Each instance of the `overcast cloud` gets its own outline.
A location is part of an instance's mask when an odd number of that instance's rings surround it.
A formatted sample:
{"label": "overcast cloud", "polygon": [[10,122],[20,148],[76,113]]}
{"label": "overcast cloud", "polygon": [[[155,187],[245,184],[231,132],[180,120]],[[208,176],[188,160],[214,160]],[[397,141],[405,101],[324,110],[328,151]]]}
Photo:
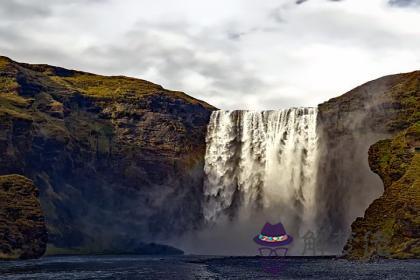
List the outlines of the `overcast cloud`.
{"label": "overcast cloud", "polygon": [[44,63],[108,75],[128,75],[149,80],[170,89],[180,90],[223,109],[274,109],[295,106],[313,106],[343,93],[364,82],[388,74],[412,71],[420,68],[420,0],[281,0],[216,0],[208,1],[186,0],[173,1],[119,0],[5,0],[0,2],[0,54],[22,62]]}

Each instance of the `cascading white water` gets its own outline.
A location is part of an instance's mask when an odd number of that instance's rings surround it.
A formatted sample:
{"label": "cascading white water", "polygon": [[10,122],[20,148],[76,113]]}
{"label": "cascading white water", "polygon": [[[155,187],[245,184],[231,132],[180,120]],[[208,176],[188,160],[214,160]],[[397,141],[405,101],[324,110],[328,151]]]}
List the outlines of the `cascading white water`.
{"label": "cascading white water", "polygon": [[[257,213],[264,213],[258,217],[290,224],[295,231],[300,233],[312,227],[316,211],[314,202],[316,181],[318,154],[318,147],[316,131],[317,108],[292,108],[287,110],[271,111],[216,111],[212,113],[206,139],[205,171],[206,177],[204,187],[205,200],[203,212],[206,220],[215,224],[223,217],[229,216],[233,223],[239,215],[245,220]],[[250,221],[262,223],[266,221]]]}

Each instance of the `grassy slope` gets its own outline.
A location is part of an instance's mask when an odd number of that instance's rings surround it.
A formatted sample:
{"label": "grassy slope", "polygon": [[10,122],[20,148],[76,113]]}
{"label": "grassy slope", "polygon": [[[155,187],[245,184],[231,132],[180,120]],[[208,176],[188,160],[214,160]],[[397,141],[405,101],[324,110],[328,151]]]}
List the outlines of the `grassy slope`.
{"label": "grassy slope", "polygon": [[60,88],[64,91],[77,92],[83,95],[98,99],[106,100],[113,99],[137,99],[146,95],[150,95],[161,92],[175,98],[179,98],[192,104],[200,104],[207,108],[214,108],[205,102],[193,98],[182,92],[169,90],[165,89],[159,85],[143,80],[124,76],[104,76],[78,71],[68,70],[63,68],[46,65],[35,65],[15,62],[6,57],[0,56],[0,72],[8,72],[13,75],[7,76],[0,76],[0,94],[11,94],[16,93],[19,89],[19,85],[14,74],[22,71],[32,75],[32,79],[37,80],[46,88],[51,87]]}

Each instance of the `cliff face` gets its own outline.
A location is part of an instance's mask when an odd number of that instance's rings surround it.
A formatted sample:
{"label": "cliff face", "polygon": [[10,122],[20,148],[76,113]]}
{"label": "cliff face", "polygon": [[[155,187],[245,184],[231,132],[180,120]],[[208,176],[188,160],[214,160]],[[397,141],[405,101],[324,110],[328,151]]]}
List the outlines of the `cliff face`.
{"label": "cliff face", "polygon": [[201,218],[201,200],[206,126],[213,107],[179,92],[170,91],[147,81],[118,76],[106,77],[44,65],[31,65],[19,63],[0,57],[0,175],[15,173],[22,174],[33,180],[40,190],[41,204],[46,216],[49,235],[49,253],[66,251],[79,252],[97,252],[114,250],[123,251],[122,247],[129,240],[140,241],[151,241],[172,237],[197,226]]}
{"label": "cliff face", "polygon": [[384,183],[385,190],[382,196],[373,202],[367,209],[363,218],[357,218],[352,225],[352,235],[344,249],[346,256],[351,259],[363,259],[379,257],[392,258],[420,258],[420,152],[416,151],[416,147],[420,147],[420,123],[418,122],[391,139],[382,140],[370,147],[369,154],[369,163],[373,171],[379,175]]}
{"label": "cliff face", "polygon": [[417,82],[413,81],[411,88],[400,85],[407,93],[403,95],[398,95],[394,92],[393,97],[401,101],[404,108],[410,108],[398,114],[399,133],[390,138],[379,141],[369,148],[369,163],[371,170],[380,176],[384,185],[384,193],[368,207],[363,218],[357,218],[352,225],[352,234],[344,249],[345,255],[351,259],[364,259],[380,257],[391,258],[420,258],[420,121],[420,77],[417,75]]}
{"label": "cliff face", "polygon": [[[388,168],[389,174],[376,169],[377,164],[375,159],[383,157],[377,150],[384,143],[391,143],[391,139],[374,144],[381,140],[393,138],[410,128],[420,120],[420,72],[409,73],[384,77],[361,86],[343,95],[320,105],[319,110],[318,128],[321,141],[321,155],[318,175],[319,189],[317,193],[321,211],[318,214],[318,222],[326,234],[327,240],[338,233],[332,231],[332,227],[344,232],[341,236],[346,237],[348,233],[348,225],[358,217],[365,215],[365,219],[358,218],[352,227],[352,235],[360,239],[363,233],[374,229],[372,233],[386,231],[388,226],[378,213],[393,211],[394,208],[386,203],[379,205],[376,200],[364,214],[364,212],[373,200],[379,197],[384,200],[388,199],[389,191],[384,189],[383,179],[385,183],[385,187],[405,174],[399,166],[404,162],[407,166],[411,164],[406,154],[397,154],[395,150],[390,150],[390,154],[400,161],[395,161]],[[361,249],[360,244],[353,246],[346,245],[346,254],[353,254],[357,255],[356,251]],[[399,185],[393,193],[399,197],[398,191],[404,197],[403,185]],[[338,248],[342,247],[347,241],[343,237],[338,243]],[[408,196],[415,201],[419,200],[412,191]],[[373,220],[382,222],[374,226]],[[381,178],[372,172],[378,173]],[[414,151],[413,147],[409,148]]]}
{"label": "cliff face", "polygon": [[47,234],[45,222],[38,198],[38,190],[33,184],[31,180],[19,175],[11,175],[7,176],[0,176],[0,259],[21,259],[36,258],[42,256],[46,250]]}

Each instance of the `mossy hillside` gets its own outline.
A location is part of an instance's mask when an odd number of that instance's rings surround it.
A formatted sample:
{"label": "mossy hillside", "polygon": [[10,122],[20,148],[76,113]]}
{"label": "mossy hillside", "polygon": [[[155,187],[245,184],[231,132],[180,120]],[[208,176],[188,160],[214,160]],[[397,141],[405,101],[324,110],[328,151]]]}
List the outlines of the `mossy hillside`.
{"label": "mossy hillside", "polygon": [[365,125],[361,124],[359,126],[369,130],[384,131],[394,134],[409,127],[414,123],[420,120],[420,71],[386,76],[366,83],[340,96],[331,99],[319,105],[319,119],[324,122],[330,122],[336,124],[335,129],[329,133],[349,133],[344,125],[347,117],[355,117],[354,122],[361,120],[360,116],[366,116],[367,120]]}
{"label": "mossy hillside", "polygon": [[410,127],[411,125],[420,121],[420,78],[419,71],[414,71],[416,72],[409,73],[403,76],[396,76],[397,80],[397,84],[390,89],[390,93],[392,100],[394,100],[395,107],[398,112],[396,120],[389,120],[388,125],[391,131],[395,131],[397,132],[403,129]]}
{"label": "mossy hillside", "polygon": [[367,259],[379,257],[390,258],[420,258],[420,153],[416,152],[415,147],[420,139],[420,123],[417,122],[391,139],[380,141],[372,146],[369,152],[369,162],[373,171],[383,179],[385,188],[384,194],[372,203],[366,211],[364,218],[358,218],[352,225],[352,236],[345,248],[345,255],[351,259]]}
{"label": "mossy hillside", "polygon": [[393,139],[381,140],[371,147],[369,151],[369,161],[371,164],[371,169],[380,176],[384,183],[385,189],[394,182],[400,179],[405,173],[411,162],[411,158],[414,156],[413,149],[407,142],[406,135],[407,131],[398,135]]}
{"label": "mossy hillside", "polygon": [[[352,236],[346,245],[346,254],[350,259],[376,258],[379,254],[373,249],[375,245],[373,240],[366,248],[365,239],[374,240],[372,234],[385,235],[393,240],[398,237],[398,232],[393,227],[401,221],[399,217],[405,213],[411,213],[411,208],[399,208],[391,201],[398,201],[399,197],[397,189],[402,187],[404,179],[408,178],[409,170],[413,170],[412,161],[415,155],[415,147],[419,145],[418,124],[420,120],[420,71],[413,72],[386,76],[366,83],[342,95],[319,105],[318,122],[318,128],[323,150],[320,161],[320,174],[318,178],[323,186],[319,192],[321,201],[323,191],[328,195],[331,189],[341,192],[358,190],[368,196],[378,188],[372,184],[376,179],[371,171],[377,173],[383,181],[385,192],[379,199],[374,201],[366,211],[364,217],[358,217],[352,226]],[[395,257],[402,256],[397,249],[396,243],[389,242],[390,254],[395,253]],[[339,202],[331,201],[333,207],[349,207],[345,201]],[[409,244],[408,255],[413,256],[416,249]],[[369,156],[370,171],[363,167]],[[328,217],[328,211],[321,210],[321,217]],[[338,164],[343,158],[347,159],[346,164]],[[402,190],[401,198],[404,202],[406,196]],[[328,221],[328,219],[320,218],[320,222]],[[406,194],[415,197],[416,193]],[[411,241],[408,239],[400,244]],[[400,213],[395,217],[394,212]]]}
{"label": "mossy hillside", "polygon": [[[375,198],[381,197],[384,187],[389,187],[394,182],[402,178],[409,168],[409,161],[412,156],[411,150],[399,142],[406,142],[412,147],[413,140],[399,133],[408,133],[407,129],[419,121],[420,103],[420,70],[409,73],[404,73],[382,77],[364,84],[340,96],[319,105],[317,125],[320,147],[320,159],[319,159],[317,200],[323,205],[318,212],[317,224],[321,227],[329,228],[332,223],[337,227],[341,227],[343,231],[348,231],[348,223],[353,223],[352,232],[358,236],[353,243],[353,249],[349,248],[349,256],[353,250],[363,251],[365,234],[371,232],[376,233],[371,224],[370,215],[382,217],[381,213],[388,211],[387,204],[375,204],[370,212],[366,210]],[[372,170],[382,170],[379,175],[383,181],[383,185]],[[363,252],[353,253],[354,258],[363,256]],[[384,228],[395,222],[391,221],[383,224]],[[356,218],[363,215],[362,211],[366,211],[365,218]],[[343,213],[350,213],[349,208],[353,210],[351,216]],[[391,140],[398,135],[394,142]],[[370,148],[375,142],[379,143]]]}
{"label": "mossy hillside", "polygon": [[1,91],[2,94],[12,93],[16,92],[18,88],[18,84],[15,80],[8,77],[0,77]]}
{"label": "mossy hillside", "polygon": [[[129,104],[144,104],[144,106],[155,106],[149,99],[160,96],[178,99],[183,102],[210,108],[208,104],[194,99],[181,92],[165,90],[160,86],[147,81],[121,76],[109,77],[44,65],[32,65],[13,62],[7,59],[3,59],[9,70],[13,68],[18,74],[7,77],[7,82],[0,83],[1,91],[5,93],[0,96],[0,114],[33,120],[44,136],[50,135],[54,138],[69,138],[68,130],[75,135],[78,140],[97,146],[103,151],[108,149],[110,137],[116,134],[115,129],[119,124],[108,119],[122,116],[138,118],[138,112],[131,109]],[[174,123],[166,125],[181,133],[186,133],[185,128]],[[95,112],[102,110],[111,116],[103,118],[94,116]],[[83,101],[82,106],[90,106],[93,113],[78,109]],[[152,143],[140,142],[145,147]],[[173,150],[174,146],[168,146],[167,150]],[[160,146],[164,149],[165,142],[163,141]],[[67,118],[63,116],[68,112]]]}
{"label": "mossy hillside", "polygon": [[0,56],[0,69],[4,69],[4,68],[8,63],[8,59],[6,57],[2,56]]}
{"label": "mossy hillside", "polygon": [[32,120],[32,118],[30,114],[29,115],[26,109],[27,109],[30,103],[30,101],[17,95],[9,93],[4,93],[6,94],[0,94],[0,117],[5,117],[8,115],[12,116],[16,118],[24,119],[28,120]]}
{"label": "mossy hillside", "polygon": [[[141,120],[144,116],[139,115],[138,106],[146,107],[154,111],[165,110],[170,112],[176,110],[176,106],[182,107],[186,104],[201,106],[208,110],[215,109],[204,102],[195,99],[181,92],[167,90],[158,85],[147,81],[121,76],[104,76],[45,65],[33,65],[15,62],[5,59],[8,63],[8,67],[15,75],[7,78],[11,83],[18,84],[18,86],[9,87],[5,84],[0,84],[8,93],[0,102],[0,114],[6,114],[34,120],[36,124],[42,128],[43,134],[50,134],[67,138],[68,130],[76,134],[76,139],[84,139],[83,142],[93,142],[102,150],[108,150],[111,136],[118,134],[117,130],[123,126],[128,126],[132,124],[113,120],[117,118],[127,118]],[[156,146],[173,154],[189,153],[198,149],[189,145],[183,145],[181,149],[162,140],[156,141],[139,141],[137,144],[145,148],[152,146]],[[177,131],[180,135],[190,133],[189,129],[173,120],[165,119],[159,125],[169,131]],[[26,103],[26,107],[11,106],[10,99],[15,97]],[[91,107],[87,110],[80,110],[80,106]],[[201,153],[202,148],[196,152]],[[100,115],[94,115],[101,111]]]}
{"label": "mossy hillside", "polygon": [[[197,198],[201,197],[206,128],[212,107],[204,102],[192,98],[181,92],[167,90],[158,85],[143,80],[119,76],[109,77],[45,65],[33,65],[15,62],[5,59],[4,67],[0,67],[0,77],[7,77],[8,82],[0,85],[0,174],[19,173],[31,178],[40,189],[40,200],[46,217],[49,236],[49,247],[51,252],[82,252],[99,253],[114,250],[121,252],[123,238],[117,236],[122,232],[133,240],[148,243],[158,236],[175,236],[200,224],[200,202]],[[98,240],[115,241],[112,248]],[[173,221],[174,212],[180,218]]]}
{"label": "mossy hillside", "polygon": [[159,93],[162,93],[173,98],[179,99],[192,104],[200,104],[207,108],[212,109],[213,107],[202,101],[193,98],[182,92],[169,90],[165,89],[161,86],[145,80],[122,76],[104,76],[80,71],[64,69],[64,68],[40,64],[30,64],[11,62],[20,71],[37,78],[32,80],[38,80],[39,84],[42,84],[44,88],[61,88],[62,91],[75,92],[96,99],[136,100],[141,98]]}

